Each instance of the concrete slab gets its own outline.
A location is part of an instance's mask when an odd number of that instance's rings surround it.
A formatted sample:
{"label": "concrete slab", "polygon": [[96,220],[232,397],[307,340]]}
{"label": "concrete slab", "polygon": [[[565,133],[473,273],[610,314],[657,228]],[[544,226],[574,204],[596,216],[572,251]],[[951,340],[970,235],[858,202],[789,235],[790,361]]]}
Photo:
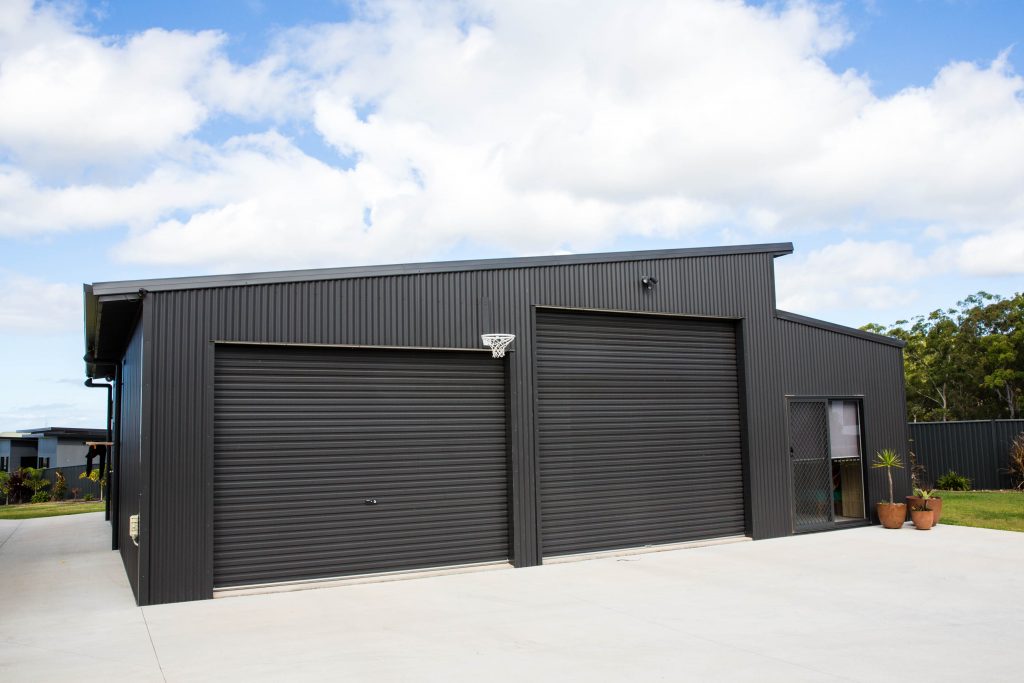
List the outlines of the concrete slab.
{"label": "concrete slab", "polygon": [[[21,522],[0,549],[0,574],[19,583],[0,624],[0,680],[40,680],[94,674],[117,680],[308,680],[366,678],[383,681],[623,680],[848,681],[926,677],[930,680],[1016,681],[1021,676],[1014,655],[1024,620],[1024,592],[1019,590],[1019,572],[1024,563],[1024,534],[941,525],[930,532],[865,528],[773,540],[599,559],[518,570],[500,570],[140,608],[134,606],[117,554],[104,550],[107,529],[99,514]],[[0,523],[0,542],[11,529]]]}

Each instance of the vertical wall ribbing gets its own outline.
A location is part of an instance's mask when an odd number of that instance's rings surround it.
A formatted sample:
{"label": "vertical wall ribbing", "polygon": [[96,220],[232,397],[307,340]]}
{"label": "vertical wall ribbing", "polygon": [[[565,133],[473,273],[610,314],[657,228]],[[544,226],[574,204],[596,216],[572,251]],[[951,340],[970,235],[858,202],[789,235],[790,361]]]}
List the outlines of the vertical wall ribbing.
{"label": "vertical wall ribbing", "polygon": [[[785,446],[785,393],[871,394],[865,402],[865,429],[878,429],[868,445],[897,444],[904,428],[898,348],[775,319],[771,254],[729,255],[416,274],[149,293],[145,302],[154,316],[153,345],[146,359],[153,364],[152,457],[151,602],[160,603],[209,597],[206,481],[209,452],[204,431],[207,349],[211,340],[292,343],[477,348],[480,333],[499,331],[518,335],[509,358],[512,518],[512,555],[517,566],[528,566],[540,562],[534,401],[533,322],[535,306],[547,306],[664,313],[742,319],[745,355],[751,527],[756,539],[789,534],[791,525],[788,463]],[[639,283],[645,274],[658,277],[658,285],[648,292]]]}

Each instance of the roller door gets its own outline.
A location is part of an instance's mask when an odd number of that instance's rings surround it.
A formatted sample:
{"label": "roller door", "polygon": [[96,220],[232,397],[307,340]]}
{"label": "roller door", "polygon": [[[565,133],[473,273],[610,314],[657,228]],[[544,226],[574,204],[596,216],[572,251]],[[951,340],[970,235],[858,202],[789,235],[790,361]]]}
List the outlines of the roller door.
{"label": "roller door", "polygon": [[507,468],[503,364],[485,353],[218,345],[215,355],[214,456],[214,585],[219,588],[508,559]]}
{"label": "roller door", "polygon": [[740,405],[735,326],[733,322],[669,317],[540,310],[537,316],[536,360],[537,372],[542,545],[545,556],[659,544],[744,534]]}

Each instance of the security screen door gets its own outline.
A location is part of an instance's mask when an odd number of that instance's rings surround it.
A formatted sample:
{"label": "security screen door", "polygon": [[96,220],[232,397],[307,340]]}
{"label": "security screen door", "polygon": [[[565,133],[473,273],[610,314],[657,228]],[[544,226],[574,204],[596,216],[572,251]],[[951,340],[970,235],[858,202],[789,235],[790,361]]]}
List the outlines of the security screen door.
{"label": "security screen door", "polygon": [[829,436],[829,409],[827,400],[799,400],[791,399],[789,403],[789,448],[791,463],[793,490],[793,532],[810,531],[832,527],[834,523],[833,507],[831,450]]}

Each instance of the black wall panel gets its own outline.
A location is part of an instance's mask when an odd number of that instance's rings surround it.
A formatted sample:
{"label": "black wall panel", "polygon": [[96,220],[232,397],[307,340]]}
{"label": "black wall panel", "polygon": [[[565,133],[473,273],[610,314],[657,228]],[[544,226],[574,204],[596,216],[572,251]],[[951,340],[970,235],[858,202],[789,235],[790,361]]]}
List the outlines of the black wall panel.
{"label": "black wall panel", "polygon": [[[143,457],[151,468],[139,489],[151,485],[147,563],[150,568],[149,600],[154,603],[209,598],[213,585],[213,490],[213,350],[215,341],[479,349],[481,332],[509,332],[518,336],[507,359],[512,558],[517,567],[538,564],[541,557],[534,403],[534,317],[537,306],[676,314],[740,320],[746,437],[748,452],[748,528],[755,539],[792,533],[790,473],[785,441],[786,393],[865,395],[865,430],[869,449],[890,445],[901,449],[906,442],[900,348],[775,317],[772,252],[642,258],[624,255],[621,260],[505,267],[480,262],[478,270],[396,273],[365,277],[354,273],[336,279],[162,290],[155,284],[142,301],[152,328],[147,330],[147,375],[153,396]],[[651,274],[659,279],[654,289],[644,289],[640,279]],[[871,496],[877,500],[879,478],[872,476]],[[101,295],[115,294],[114,286],[96,287]],[[126,283],[124,292],[135,293],[142,284]]]}
{"label": "black wall panel", "polygon": [[[901,349],[867,340],[786,320],[775,320],[776,332],[771,337],[779,341],[782,361],[777,367],[778,380],[785,394],[798,397],[858,398],[862,401],[863,419],[864,465],[868,472],[868,516],[875,516],[875,503],[889,497],[885,470],[871,468],[870,464],[877,452],[885,448],[893,448],[906,460],[908,437],[906,422],[896,418],[905,414],[905,403]],[[909,468],[893,471],[897,497],[910,493]],[[780,490],[771,494],[780,497],[791,495]],[[766,412],[774,412],[775,404],[766,406]]]}
{"label": "black wall panel", "polygon": [[144,368],[143,325],[141,320],[135,329],[124,355],[121,368],[118,395],[120,403],[119,450],[117,478],[118,492],[117,512],[118,516],[118,545],[132,589],[138,602],[146,605],[146,598],[140,577],[140,550],[129,537],[129,516],[140,513],[142,508],[142,488],[143,374]]}

